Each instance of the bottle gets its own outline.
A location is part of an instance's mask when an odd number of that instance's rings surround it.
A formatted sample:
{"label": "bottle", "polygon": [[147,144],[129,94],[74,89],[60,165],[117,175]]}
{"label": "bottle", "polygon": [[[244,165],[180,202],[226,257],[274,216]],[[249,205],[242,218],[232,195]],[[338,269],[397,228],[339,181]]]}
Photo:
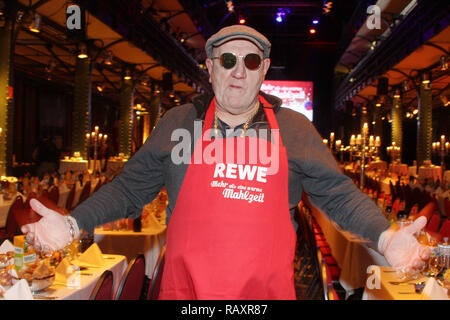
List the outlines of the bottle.
{"label": "bottle", "polygon": [[400,220],[407,219],[408,216],[405,210],[405,201],[403,200],[402,199],[399,203],[399,209],[397,215],[397,219]]}

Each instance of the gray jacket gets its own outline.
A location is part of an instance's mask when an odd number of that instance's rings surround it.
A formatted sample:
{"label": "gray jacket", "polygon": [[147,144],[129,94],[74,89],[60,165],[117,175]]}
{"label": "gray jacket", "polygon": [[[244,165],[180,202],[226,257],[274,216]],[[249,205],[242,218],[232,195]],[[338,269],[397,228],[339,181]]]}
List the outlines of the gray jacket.
{"label": "gray jacket", "polygon": [[[303,191],[307,193],[312,203],[319,207],[343,228],[377,243],[380,234],[389,227],[389,223],[372,200],[359,190],[351,180],[341,172],[333,156],[322,142],[322,138],[307,118],[300,114],[287,108],[281,108],[281,102],[279,98],[261,93],[273,107],[279,126],[282,140],[287,152],[289,171],[289,204],[291,211],[291,217],[302,196]],[[123,168],[122,173],[77,207],[72,213],[80,228],[91,233],[96,226],[122,218],[135,218],[139,216],[144,205],[152,201],[165,185],[168,195],[167,219],[169,223],[187,168],[187,164],[174,164],[171,160],[171,150],[180,141],[171,141],[171,133],[178,128],[185,128],[192,134],[191,151],[194,146],[194,120],[203,120],[212,97],[203,95],[195,98],[192,103],[170,109],[161,119],[145,143]],[[270,129],[261,106],[248,129]],[[297,229],[296,223],[292,217],[293,227]]]}

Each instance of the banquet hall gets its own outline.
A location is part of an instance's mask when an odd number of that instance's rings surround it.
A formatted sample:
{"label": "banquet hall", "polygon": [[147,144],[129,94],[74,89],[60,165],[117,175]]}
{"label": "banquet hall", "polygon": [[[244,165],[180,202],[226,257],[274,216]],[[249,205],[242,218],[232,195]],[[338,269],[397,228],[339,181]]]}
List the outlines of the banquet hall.
{"label": "banquet hall", "polygon": [[[254,27],[271,42],[270,65],[261,86],[261,93],[278,97],[284,107],[312,124],[320,137],[322,154],[333,159],[337,170],[375,205],[394,231],[410,228],[421,216],[426,218],[426,225],[412,236],[431,253],[419,271],[413,272],[392,266],[371,241],[346,229],[319,206],[303,186],[294,209],[295,241],[292,279],[296,300],[450,300],[450,72],[448,68],[450,44],[450,9],[448,1],[406,0],[290,0],[286,1],[212,0],[0,0],[0,300],[157,300],[164,283],[164,270],[172,270],[170,245],[166,256],[166,244],[172,220],[170,185],[177,178],[167,177],[168,185],[162,184],[150,202],[140,205],[138,211],[123,213],[122,218],[99,222],[93,230],[79,230],[79,235],[64,247],[50,252],[34,247],[20,227],[39,222],[42,217],[30,203],[36,200],[66,219],[97,195],[108,189],[136,166],[135,155],[144,152],[158,132],[158,124],[202,95],[214,95],[213,82],[208,63],[215,60],[204,50],[208,40],[224,27],[236,25]],[[253,72],[246,60],[249,55],[243,58],[246,72]],[[305,147],[300,139],[295,145],[299,151]],[[233,69],[240,61],[234,53]],[[227,68],[221,55],[220,64]]]}

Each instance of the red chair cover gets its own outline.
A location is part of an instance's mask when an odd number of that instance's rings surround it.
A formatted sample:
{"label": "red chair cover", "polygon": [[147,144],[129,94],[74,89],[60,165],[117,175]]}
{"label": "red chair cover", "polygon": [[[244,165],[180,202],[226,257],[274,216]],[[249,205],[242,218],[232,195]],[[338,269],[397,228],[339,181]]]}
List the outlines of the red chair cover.
{"label": "red chair cover", "polygon": [[440,219],[438,214],[433,214],[428,224],[425,229],[426,229],[427,232],[432,233],[437,233],[439,226],[439,219]]}
{"label": "red chair cover", "polygon": [[450,239],[450,220],[448,217],[441,227],[439,231],[439,241],[442,242],[446,237]]}
{"label": "red chair cover", "polygon": [[140,254],[131,261],[122,279],[116,294],[115,295],[115,300],[138,300],[140,299],[143,286],[144,282],[145,272],[145,259],[144,255]]}
{"label": "red chair cover", "polygon": [[113,274],[110,270],[106,270],[101,276],[93,290],[90,296],[89,300],[112,300],[113,278]]}

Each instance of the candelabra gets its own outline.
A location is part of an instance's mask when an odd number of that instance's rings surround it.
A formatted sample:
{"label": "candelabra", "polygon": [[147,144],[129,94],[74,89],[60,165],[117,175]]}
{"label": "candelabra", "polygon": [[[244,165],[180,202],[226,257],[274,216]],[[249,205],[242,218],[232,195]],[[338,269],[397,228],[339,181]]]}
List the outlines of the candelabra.
{"label": "candelabra", "polygon": [[[4,159],[0,159],[0,175],[2,176],[6,176],[6,166],[5,161],[2,160]],[[2,144],[4,143],[3,138],[3,130],[4,129],[0,128],[0,144]],[[6,150],[6,147],[5,148]]]}
{"label": "candelabra", "polygon": [[440,142],[433,142],[432,145],[432,149],[433,153],[441,157],[441,170],[442,174],[444,173],[445,169],[445,158],[448,154],[450,147],[450,146],[449,142],[446,142],[446,138],[445,135],[441,135],[441,137]]}
{"label": "candelabra", "polygon": [[390,158],[392,164],[400,160],[400,153],[401,149],[398,145],[397,147],[395,142],[393,142],[391,146],[386,147],[388,155]]}
{"label": "candelabra", "polygon": [[98,148],[106,144],[107,137],[106,133],[104,136],[102,133],[99,133],[99,127],[95,125],[94,131],[91,133],[87,133],[86,136],[86,140],[88,149],[93,148],[94,152],[94,159],[93,172],[97,171],[96,170],[97,164],[98,151]]}

